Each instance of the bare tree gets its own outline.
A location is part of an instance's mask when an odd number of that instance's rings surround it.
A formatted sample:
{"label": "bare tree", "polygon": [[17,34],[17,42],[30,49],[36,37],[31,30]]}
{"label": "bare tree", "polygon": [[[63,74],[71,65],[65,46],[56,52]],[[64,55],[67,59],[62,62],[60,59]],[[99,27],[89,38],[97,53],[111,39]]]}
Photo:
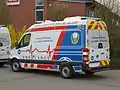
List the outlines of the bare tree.
{"label": "bare tree", "polygon": [[99,3],[96,2],[95,9],[95,16],[98,17],[102,18],[106,23],[108,27],[110,39],[111,47],[112,47],[111,50],[111,55],[113,59],[115,57],[120,58],[120,54],[119,56],[120,50],[120,46],[119,48],[120,42],[120,24],[119,26],[120,22],[120,7],[119,9],[120,5],[120,0],[97,0]]}
{"label": "bare tree", "polygon": [[119,18],[120,11],[120,7],[119,9],[120,5],[120,1],[118,0],[96,0],[101,4],[96,4],[95,12],[96,16],[95,14],[96,18],[98,16],[103,19],[107,24],[108,22],[109,31],[116,30],[117,30],[119,25],[120,19],[119,21],[120,17]]}

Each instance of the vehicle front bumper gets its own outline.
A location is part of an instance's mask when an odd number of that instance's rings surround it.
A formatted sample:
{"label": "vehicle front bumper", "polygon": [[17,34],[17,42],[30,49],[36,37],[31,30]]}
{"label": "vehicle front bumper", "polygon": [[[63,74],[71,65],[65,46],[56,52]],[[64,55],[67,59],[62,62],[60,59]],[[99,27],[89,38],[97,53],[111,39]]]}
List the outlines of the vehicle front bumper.
{"label": "vehicle front bumper", "polygon": [[4,63],[2,62],[7,63],[8,63],[8,59],[0,59],[0,63]]}

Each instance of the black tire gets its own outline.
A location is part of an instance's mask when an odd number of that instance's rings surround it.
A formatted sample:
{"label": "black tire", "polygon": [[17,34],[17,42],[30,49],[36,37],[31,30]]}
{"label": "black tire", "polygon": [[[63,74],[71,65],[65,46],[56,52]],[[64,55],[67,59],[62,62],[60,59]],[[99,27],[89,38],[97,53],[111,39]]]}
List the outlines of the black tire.
{"label": "black tire", "polygon": [[73,73],[74,71],[71,65],[66,62],[65,63],[61,63],[60,66],[60,73],[63,78],[68,79],[72,78],[73,77]]}
{"label": "black tire", "polygon": [[0,67],[4,67],[4,64],[6,63],[1,62],[0,65]]}
{"label": "black tire", "polygon": [[23,71],[23,70],[20,65],[20,64],[17,60],[13,60],[11,63],[11,67],[14,72],[19,72]]}

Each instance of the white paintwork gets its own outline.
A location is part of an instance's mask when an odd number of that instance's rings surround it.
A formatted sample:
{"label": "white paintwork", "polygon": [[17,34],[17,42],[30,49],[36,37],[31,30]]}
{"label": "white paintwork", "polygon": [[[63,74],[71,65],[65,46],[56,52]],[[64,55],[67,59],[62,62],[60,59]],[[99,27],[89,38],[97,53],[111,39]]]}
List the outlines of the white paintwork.
{"label": "white paintwork", "polygon": [[0,44],[1,42],[2,46],[0,46],[0,59],[8,59],[9,57],[8,51],[9,53],[11,49],[11,41],[9,32],[8,28],[4,27],[0,27]]}
{"label": "white paintwork", "polygon": [[[33,44],[32,45],[32,50],[34,50],[36,48],[41,51],[46,51],[44,50],[48,51],[54,51],[52,50],[55,49],[60,35],[61,34],[61,30],[57,31],[43,31],[39,33],[40,32],[33,32],[32,35],[32,41],[31,39],[32,43],[35,43]],[[40,56],[44,57],[42,56],[48,57],[50,58],[49,59],[45,58],[47,59],[45,60],[52,60],[52,57],[54,52],[52,52],[50,57],[49,56],[49,52],[48,53],[48,54],[45,52],[39,52],[35,51],[34,53],[33,51],[33,55],[36,57],[42,57]],[[33,59],[37,59],[39,58],[35,58]]]}
{"label": "white paintwork", "polygon": [[[89,31],[89,36],[88,40],[89,38],[90,48],[90,59],[91,61],[96,61],[109,60],[109,40],[108,36],[107,31],[103,30],[95,30],[97,31],[93,30],[91,31]],[[100,42],[101,44],[102,42],[103,48],[100,48],[98,47]],[[93,60],[92,59],[93,56]]]}
{"label": "white paintwork", "polygon": [[90,62],[89,67],[99,67],[99,62],[95,63],[91,63]]}

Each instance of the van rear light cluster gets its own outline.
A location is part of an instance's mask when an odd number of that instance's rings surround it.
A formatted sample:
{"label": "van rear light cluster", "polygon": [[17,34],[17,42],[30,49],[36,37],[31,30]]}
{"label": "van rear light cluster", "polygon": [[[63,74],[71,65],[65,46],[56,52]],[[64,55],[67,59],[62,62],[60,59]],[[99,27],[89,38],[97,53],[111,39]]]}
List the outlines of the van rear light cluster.
{"label": "van rear light cluster", "polygon": [[83,62],[87,63],[88,61],[89,63],[89,58],[88,60],[89,54],[89,49],[87,48],[83,48]]}
{"label": "van rear light cluster", "polygon": [[83,52],[85,52],[89,53],[89,49],[87,48],[83,48]]}

